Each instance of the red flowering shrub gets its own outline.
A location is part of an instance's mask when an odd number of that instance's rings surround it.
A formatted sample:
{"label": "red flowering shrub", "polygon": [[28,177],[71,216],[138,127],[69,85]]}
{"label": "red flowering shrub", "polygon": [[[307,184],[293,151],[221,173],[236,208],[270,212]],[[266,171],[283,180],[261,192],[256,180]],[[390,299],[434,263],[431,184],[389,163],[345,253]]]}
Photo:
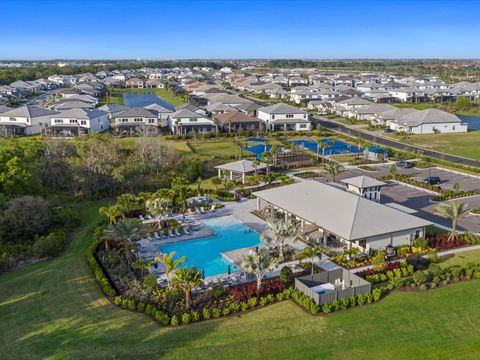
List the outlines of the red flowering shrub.
{"label": "red flowering shrub", "polygon": [[[257,295],[257,291],[256,282],[252,282],[250,283],[236,286],[231,289],[230,294],[237,301],[242,301]],[[262,287],[258,296],[262,296],[268,294],[277,294],[285,289],[285,284],[277,278],[273,280],[267,280],[262,282]]]}
{"label": "red flowering shrub", "polygon": [[429,246],[436,249],[437,250],[442,250],[460,247],[468,244],[467,243],[463,238],[464,237],[458,237],[455,239],[449,240],[448,238],[449,234],[436,234],[429,239]]}
{"label": "red flowering shrub", "polygon": [[373,275],[381,273],[385,273],[388,271],[392,271],[392,270],[401,268],[402,265],[398,262],[386,262],[383,269],[374,269],[372,268],[361,271],[355,274],[361,277],[365,277],[369,275]]}

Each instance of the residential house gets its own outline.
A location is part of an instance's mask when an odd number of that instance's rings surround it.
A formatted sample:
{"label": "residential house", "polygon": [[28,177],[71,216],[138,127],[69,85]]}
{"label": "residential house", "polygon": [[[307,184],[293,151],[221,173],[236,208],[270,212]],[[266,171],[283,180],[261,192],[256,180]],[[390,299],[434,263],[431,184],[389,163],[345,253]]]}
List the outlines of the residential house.
{"label": "residential house", "polygon": [[47,127],[47,132],[51,135],[56,136],[69,137],[100,132],[107,130],[109,127],[108,113],[97,109],[82,109],[71,109],[51,116],[50,121]]}
{"label": "residential house", "polygon": [[58,112],[30,105],[26,105],[6,111],[0,114],[0,127],[1,131],[4,136],[21,135],[27,135],[40,134],[45,125],[50,124],[50,117]]}
{"label": "residential house", "polygon": [[127,134],[136,134],[143,129],[148,129],[154,133],[158,132],[159,125],[159,121],[157,113],[153,110],[148,110],[144,108],[128,108],[128,109],[116,114],[114,120],[114,127],[116,133]]}
{"label": "residential house", "polygon": [[465,123],[457,116],[437,109],[432,108],[427,110],[412,112],[390,122],[390,129],[400,132],[404,132],[414,134],[450,133],[456,133],[467,132],[469,126]]}
{"label": "residential house", "polygon": [[256,131],[260,129],[261,121],[257,118],[248,115],[239,111],[235,111],[231,112],[227,112],[215,115],[214,119],[217,123],[220,129],[225,132],[248,131]]}
{"label": "residential house", "polygon": [[170,114],[168,118],[168,126],[170,130],[173,134],[180,135],[184,135],[194,133],[211,133],[216,131],[215,122],[211,119],[197,112],[194,112],[186,109],[182,109]]}
{"label": "residential house", "polygon": [[125,84],[127,88],[144,88],[145,86],[145,81],[139,78],[135,77],[125,81]]}
{"label": "residential house", "polygon": [[276,104],[259,108],[257,112],[258,118],[264,122],[266,130],[270,131],[274,131],[278,130],[282,131],[293,130],[311,130],[311,125],[308,112],[290,105],[282,103],[278,103]]}

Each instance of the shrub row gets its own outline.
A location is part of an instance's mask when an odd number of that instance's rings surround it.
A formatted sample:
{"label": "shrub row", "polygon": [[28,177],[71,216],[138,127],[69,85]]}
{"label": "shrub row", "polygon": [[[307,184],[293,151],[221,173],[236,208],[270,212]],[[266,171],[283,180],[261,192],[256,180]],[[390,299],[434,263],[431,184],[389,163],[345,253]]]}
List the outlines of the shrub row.
{"label": "shrub row", "polygon": [[111,297],[115,296],[116,292],[110,283],[102,268],[99,264],[96,257],[96,250],[101,243],[101,239],[96,239],[89,248],[88,247],[86,260],[90,268],[94,274],[97,282],[100,286],[101,290],[107,295]]}
{"label": "shrub row", "polygon": [[[230,295],[237,301],[241,301],[252,297],[256,295],[257,291],[256,282],[253,282],[245,284],[236,286],[231,288]],[[268,294],[276,294],[282,292],[285,288],[285,283],[278,279],[274,279],[270,280],[266,280],[262,282],[262,286],[259,294],[260,296]]]}
{"label": "shrub row", "polygon": [[435,288],[441,285],[448,285],[451,281],[455,281],[475,279],[480,279],[480,264],[468,263],[464,266],[453,266],[444,270],[437,264],[432,264],[426,271],[418,271],[413,274],[412,279],[411,287],[418,287],[422,290],[426,290],[429,288]]}
{"label": "shrub row", "polygon": [[432,199],[434,201],[442,201],[454,199],[464,197],[470,196],[478,194],[478,191],[462,191],[446,190],[442,190],[441,194],[433,196]]}
{"label": "shrub row", "polygon": [[[384,282],[400,278],[404,278],[408,277],[412,275],[414,271],[414,266],[403,263],[397,267],[388,269],[384,269],[379,271],[375,273],[370,273],[364,274],[369,271],[367,269],[363,274],[359,273],[356,275],[362,276],[371,283],[377,283]],[[398,264],[397,262],[393,264]]]}
{"label": "shrub row", "polygon": [[170,316],[160,309],[151,304],[147,304],[120,296],[115,297],[114,303],[118,306],[132,311],[143,312],[165,326],[171,326],[175,327],[181,325],[186,325],[193,322],[218,318],[264,306],[272,303],[290,299],[298,291],[292,288],[287,288],[276,294],[268,294],[258,297],[254,296],[242,301],[235,301],[224,306],[205,307]]}
{"label": "shrub row", "polygon": [[455,239],[449,239],[449,234],[436,234],[432,236],[429,240],[429,246],[438,250],[442,250],[454,248],[463,246],[467,245],[471,245],[480,244],[480,236],[475,235],[471,233],[466,233],[457,236]]}
{"label": "shrub row", "polygon": [[389,175],[381,176],[377,178],[380,181],[395,180],[421,188],[439,193],[443,192],[440,186],[436,185],[431,185],[427,183],[415,179],[410,175],[402,175],[398,174],[393,176]]}

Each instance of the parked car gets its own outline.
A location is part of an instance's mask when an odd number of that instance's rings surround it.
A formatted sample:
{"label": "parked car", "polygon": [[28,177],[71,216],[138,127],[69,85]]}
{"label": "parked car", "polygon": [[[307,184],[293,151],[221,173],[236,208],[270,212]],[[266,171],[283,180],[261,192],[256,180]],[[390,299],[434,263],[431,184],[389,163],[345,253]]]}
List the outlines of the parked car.
{"label": "parked car", "polygon": [[425,178],[423,181],[431,185],[437,185],[441,183],[441,179],[437,176],[432,176]]}
{"label": "parked car", "polygon": [[410,161],[400,161],[396,163],[397,167],[404,168],[412,168],[414,167],[414,163]]}
{"label": "parked car", "polygon": [[389,128],[385,128],[383,131],[385,132],[383,133],[392,133],[393,131],[393,130]]}

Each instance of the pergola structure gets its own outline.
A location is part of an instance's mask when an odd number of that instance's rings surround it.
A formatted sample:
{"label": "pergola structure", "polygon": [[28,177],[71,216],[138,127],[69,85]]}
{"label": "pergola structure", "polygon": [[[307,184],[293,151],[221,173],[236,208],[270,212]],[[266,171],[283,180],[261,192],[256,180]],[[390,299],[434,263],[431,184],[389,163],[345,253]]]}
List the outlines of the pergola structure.
{"label": "pergola structure", "polygon": [[215,167],[218,171],[218,176],[220,179],[224,179],[224,173],[227,173],[230,180],[241,179],[242,183],[245,184],[245,176],[253,173],[266,171],[269,165],[264,163],[260,163],[254,162],[250,160],[242,160],[234,162],[216,166]]}

